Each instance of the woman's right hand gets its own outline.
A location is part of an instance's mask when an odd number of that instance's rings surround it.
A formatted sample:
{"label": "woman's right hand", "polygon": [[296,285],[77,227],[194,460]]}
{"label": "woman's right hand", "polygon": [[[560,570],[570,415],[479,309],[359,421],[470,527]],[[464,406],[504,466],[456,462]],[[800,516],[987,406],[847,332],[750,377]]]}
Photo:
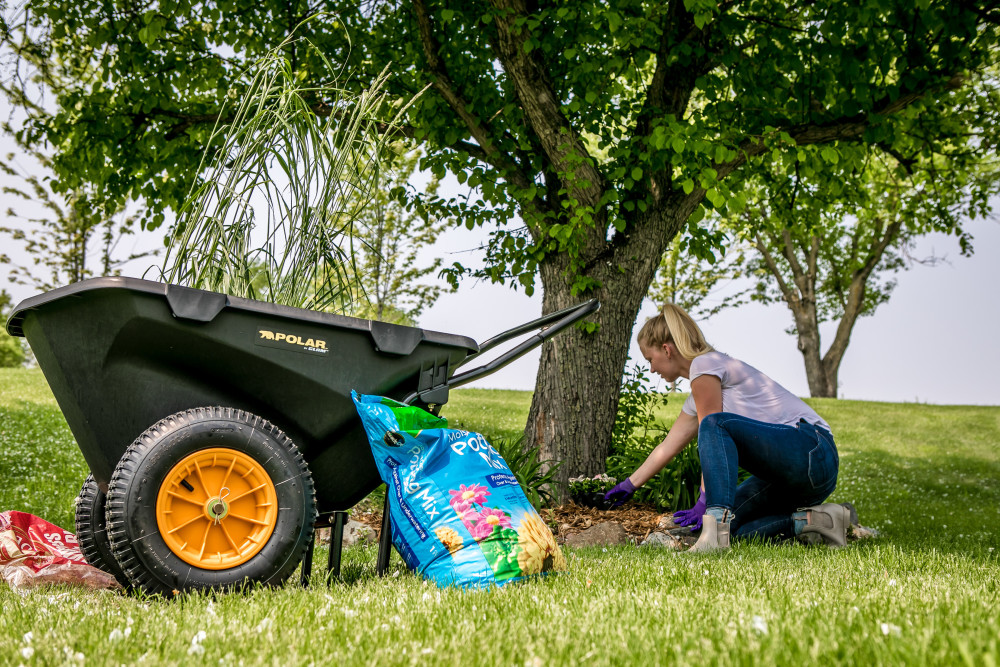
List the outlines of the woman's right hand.
{"label": "woman's right hand", "polygon": [[605,501],[613,501],[611,508],[616,508],[620,506],[634,494],[636,489],[629,478],[626,479],[618,484],[605,494]]}
{"label": "woman's right hand", "polygon": [[689,526],[694,531],[700,530],[702,526],[702,518],[706,509],[706,496],[703,488],[698,500],[692,508],[688,510],[680,510],[674,513],[673,518],[674,523],[680,526]]}

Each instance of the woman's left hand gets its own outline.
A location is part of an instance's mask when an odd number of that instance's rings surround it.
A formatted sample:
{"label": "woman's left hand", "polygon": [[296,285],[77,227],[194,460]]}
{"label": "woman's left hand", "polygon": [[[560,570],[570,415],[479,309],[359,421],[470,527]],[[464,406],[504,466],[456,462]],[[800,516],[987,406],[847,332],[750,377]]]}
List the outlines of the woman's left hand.
{"label": "woman's left hand", "polygon": [[693,532],[701,529],[702,523],[702,518],[706,509],[706,495],[704,490],[702,490],[698,500],[692,508],[688,510],[679,510],[673,514],[672,519],[676,525],[683,526],[689,526]]}

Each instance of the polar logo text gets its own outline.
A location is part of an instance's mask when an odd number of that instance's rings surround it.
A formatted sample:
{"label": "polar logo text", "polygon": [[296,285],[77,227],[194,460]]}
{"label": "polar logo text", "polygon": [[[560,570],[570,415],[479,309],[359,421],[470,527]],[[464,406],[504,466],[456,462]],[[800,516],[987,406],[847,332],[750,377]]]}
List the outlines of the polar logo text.
{"label": "polar logo text", "polygon": [[323,354],[328,353],[327,341],[323,339],[303,336],[291,333],[274,331],[262,328],[257,330],[256,344],[295,351]]}

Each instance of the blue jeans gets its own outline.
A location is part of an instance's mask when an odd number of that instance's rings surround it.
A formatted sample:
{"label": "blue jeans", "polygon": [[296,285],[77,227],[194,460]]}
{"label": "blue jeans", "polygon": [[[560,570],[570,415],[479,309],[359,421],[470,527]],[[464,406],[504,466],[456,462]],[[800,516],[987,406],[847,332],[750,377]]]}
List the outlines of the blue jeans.
{"label": "blue jeans", "polygon": [[[731,413],[720,412],[706,416],[701,422],[698,435],[698,448],[705,485],[707,506],[728,509],[734,515],[730,527],[730,535],[738,537],[789,538],[794,535],[792,515],[798,508],[819,504],[835,490],[839,464],[839,458],[832,434],[827,430],[802,420],[795,426],[765,423]],[[741,484],[737,485],[738,466],[752,474]]]}

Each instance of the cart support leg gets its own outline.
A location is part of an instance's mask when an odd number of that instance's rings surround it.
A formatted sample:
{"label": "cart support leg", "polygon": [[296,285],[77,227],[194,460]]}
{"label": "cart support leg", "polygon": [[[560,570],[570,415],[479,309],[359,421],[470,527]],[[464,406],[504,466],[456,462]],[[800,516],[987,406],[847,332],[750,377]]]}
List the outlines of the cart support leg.
{"label": "cart support leg", "polygon": [[339,578],[340,574],[344,526],[347,513],[338,511],[333,513],[333,519],[331,529],[331,537],[328,564],[328,577],[333,578]]}
{"label": "cart support leg", "polygon": [[391,534],[391,526],[389,508],[389,491],[387,487],[385,501],[383,509],[382,523],[380,533],[379,548],[376,566],[376,573],[380,576],[384,575],[387,570],[391,553],[391,547],[392,543]]}
{"label": "cart support leg", "polygon": [[300,582],[303,587],[308,587],[309,579],[311,575],[312,562],[314,549],[315,536],[309,541],[309,542],[301,564],[301,571]]}

